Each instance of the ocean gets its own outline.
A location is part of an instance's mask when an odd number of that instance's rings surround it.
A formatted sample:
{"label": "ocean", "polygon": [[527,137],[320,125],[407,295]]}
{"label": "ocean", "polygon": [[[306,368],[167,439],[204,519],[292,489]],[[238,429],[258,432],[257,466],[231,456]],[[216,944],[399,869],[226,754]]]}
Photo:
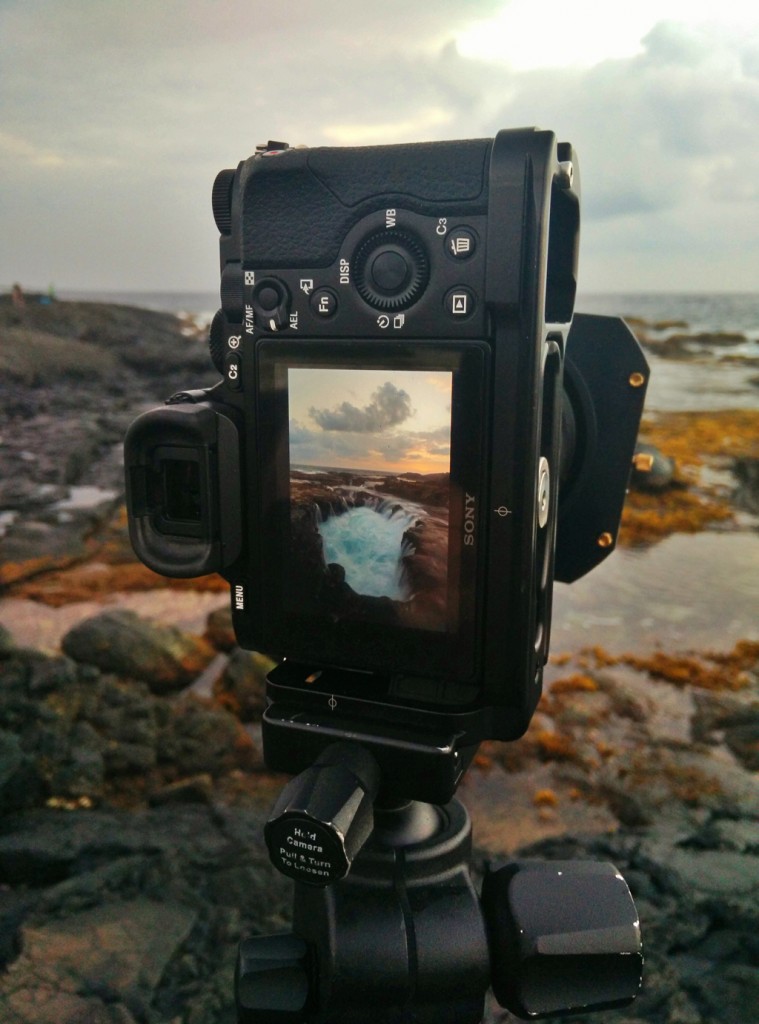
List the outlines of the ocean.
{"label": "ocean", "polygon": [[[759,402],[759,390],[754,383],[757,368],[740,359],[759,357],[759,294],[729,293],[643,293],[603,294],[587,293],[579,296],[576,306],[578,311],[644,320],[649,325],[674,324],[661,330],[648,330],[654,337],[677,331],[690,333],[739,332],[745,335],[745,341],[725,348],[704,346],[704,355],[713,357],[691,362],[662,359],[646,353],[652,371],[645,407],[650,412],[748,408],[756,407]],[[210,321],[219,305],[219,294],[211,292],[133,292],[61,291],[60,298],[126,304],[183,315],[201,325]]]}
{"label": "ocean", "polygon": [[[759,343],[759,293],[662,293],[628,293],[620,294],[580,293],[576,305],[577,310],[582,312],[642,318],[651,323],[682,320],[692,332],[711,331],[742,331],[753,343]],[[209,321],[220,304],[218,292],[190,292],[92,291],[61,291],[60,298],[64,299],[121,303],[168,312],[208,317]]]}

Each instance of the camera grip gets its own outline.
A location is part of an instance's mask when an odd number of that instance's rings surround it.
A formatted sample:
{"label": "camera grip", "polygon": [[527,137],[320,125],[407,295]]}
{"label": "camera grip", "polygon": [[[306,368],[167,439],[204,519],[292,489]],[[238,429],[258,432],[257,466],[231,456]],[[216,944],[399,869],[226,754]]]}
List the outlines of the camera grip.
{"label": "camera grip", "polygon": [[270,158],[252,158],[244,165],[243,229],[242,233],[243,259],[246,265],[267,267],[296,266],[318,267],[333,264],[348,231],[360,218],[383,203],[392,207],[401,197],[406,208],[422,213],[487,213],[488,193],[488,164],[492,139],[457,142],[439,142],[373,147],[371,160],[365,148],[338,148],[290,149]]}

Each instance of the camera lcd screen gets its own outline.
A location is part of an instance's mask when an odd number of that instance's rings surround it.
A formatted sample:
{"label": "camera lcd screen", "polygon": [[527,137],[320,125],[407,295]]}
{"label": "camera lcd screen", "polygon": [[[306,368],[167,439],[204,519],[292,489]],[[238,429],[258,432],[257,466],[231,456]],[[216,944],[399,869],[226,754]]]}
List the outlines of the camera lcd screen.
{"label": "camera lcd screen", "polygon": [[479,449],[483,362],[481,346],[417,345],[404,349],[356,343],[264,344],[260,346],[259,430],[267,545],[264,557],[276,582],[269,611],[273,628],[282,635],[286,654],[363,668],[444,674],[453,670],[460,679],[462,660],[470,663],[475,614],[476,525],[479,514]]}
{"label": "camera lcd screen", "polygon": [[288,370],[291,554],[304,563],[290,568],[301,579],[308,565],[313,569],[304,594],[292,594],[294,602],[308,604],[315,595],[326,596],[335,615],[368,621],[392,621],[407,628],[443,631],[451,626],[448,607],[451,401],[452,375],[451,371],[297,367]]}

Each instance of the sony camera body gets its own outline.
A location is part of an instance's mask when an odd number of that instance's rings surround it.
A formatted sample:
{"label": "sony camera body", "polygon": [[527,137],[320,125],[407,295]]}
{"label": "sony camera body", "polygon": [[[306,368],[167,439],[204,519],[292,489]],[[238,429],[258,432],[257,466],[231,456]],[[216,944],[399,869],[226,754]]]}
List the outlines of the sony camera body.
{"label": "sony camera body", "polygon": [[211,355],[223,378],[211,391],[184,391],[131,425],[125,446],[129,524],[134,549],[148,566],[170,577],[219,572],[230,582],[234,629],[241,646],[266,652],[281,663],[269,676],[263,730],[266,761],[273,769],[300,772],[334,739],[356,739],[376,755],[387,791],[411,799],[446,801],[483,738],[512,740],[523,734],[537,705],[549,644],[553,577],[570,580],[590,569],[613,548],[645,389],[629,382],[648,373],[639,348],[620,320],[574,316],[579,228],[578,170],[572,149],[547,131],[501,131],[494,139],[360,148],[290,148],[274,142],[215,180],[212,208],[220,232],[221,306],[211,328]]}

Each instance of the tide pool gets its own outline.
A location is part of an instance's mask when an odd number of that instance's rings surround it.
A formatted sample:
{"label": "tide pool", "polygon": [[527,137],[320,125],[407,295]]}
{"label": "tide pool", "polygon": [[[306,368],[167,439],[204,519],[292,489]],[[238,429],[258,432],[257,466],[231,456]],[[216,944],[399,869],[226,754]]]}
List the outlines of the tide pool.
{"label": "tide pool", "polygon": [[323,542],[325,562],[337,563],[344,568],[348,585],[359,595],[379,597],[385,596],[397,600],[408,600],[411,595],[403,576],[401,562],[404,533],[418,518],[398,509],[388,515],[365,506],[351,509],[339,515],[332,515],[318,525]]}

